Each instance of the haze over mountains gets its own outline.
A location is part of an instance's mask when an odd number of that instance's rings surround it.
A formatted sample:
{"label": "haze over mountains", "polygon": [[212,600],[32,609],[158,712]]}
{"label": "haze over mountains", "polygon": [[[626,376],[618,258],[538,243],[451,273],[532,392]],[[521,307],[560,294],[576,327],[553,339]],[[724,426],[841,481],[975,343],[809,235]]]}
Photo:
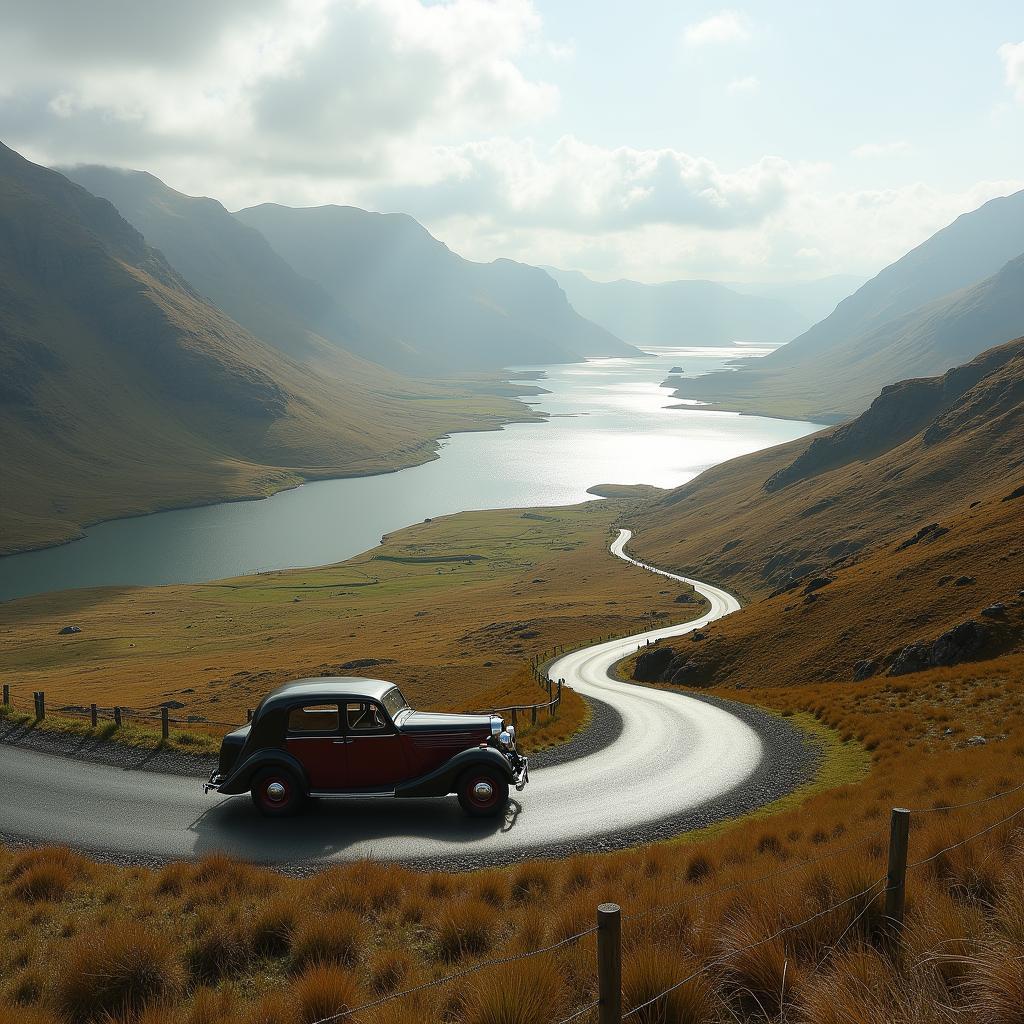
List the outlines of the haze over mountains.
{"label": "haze over mountains", "polygon": [[433,374],[497,368],[516,363],[578,361],[588,356],[637,354],[635,349],[575,313],[558,287],[540,270],[503,259],[489,264],[472,263],[452,252],[409,216],[374,214],[346,206],[296,209],[266,205],[232,215],[216,200],[184,196],[148,173],[93,166],[68,168],[69,177],[108,200],[164,254],[180,274],[234,318],[271,343],[302,359],[323,361],[323,340],[406,374]]}
{"label": "haze over mountains", "polygon": [[4,484],[0,515],[0,551],[66,540],[85,522],[226,497],[262,495],[309,477],[377,471],[418,463],[433,456],[435,438],[452,429],[484,429],[531,415],[518,403],[412,381],[339,349],[328,377],[294,361],[250,333],[204,299],[103,199],[0,145],[0,436]]}
{"label": "haze over mountains", "polygon": [[605,283],[594,281],[579,272],[545,268],[564,290],[573,306],[584,316],[630,342],[640,346],[702,345],[713,346],[731,345],[736,342],[786,342],[806,326],[808,320],[789,304],[769,296],[745,295],[712,281],[684,280],[651,285],[629,280],[621,280]]}
{"label": "haze over mountains", "polygon": [[728,408],[821,419],[843,419],[864,409],[881,387],[906,377],[937,374],[1024,330],[1024,295],[1021,256],[1024,252],[1024,192],[989,202],[976,211],[964,215],[885,270],[844,301],[829,316],[783,348],[732,373],[710,375],[694,382],[679,394],[714,402]]}

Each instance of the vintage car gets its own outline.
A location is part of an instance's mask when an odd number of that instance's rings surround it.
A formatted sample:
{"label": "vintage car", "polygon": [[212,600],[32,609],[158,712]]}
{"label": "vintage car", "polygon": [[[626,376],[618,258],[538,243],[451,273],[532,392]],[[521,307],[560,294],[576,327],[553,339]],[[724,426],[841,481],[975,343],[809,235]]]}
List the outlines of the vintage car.
{"label": "vintage car", "polygon": [[204,788],[226,794],[251,793],[255,805],[267,816],[284,816],[296,812],[308,797],[432,797],[455,793],[467,814],[479,817],[501,814],[507,803],[510,785],[521,791],[528,781],[528,760],[516,751],[515,730],[496,715],[415,712],[395,684],[374,679],[329,677],[295,680],[271,692],[256,708],[251,723],[227,734],[222,741],[218,768]]}

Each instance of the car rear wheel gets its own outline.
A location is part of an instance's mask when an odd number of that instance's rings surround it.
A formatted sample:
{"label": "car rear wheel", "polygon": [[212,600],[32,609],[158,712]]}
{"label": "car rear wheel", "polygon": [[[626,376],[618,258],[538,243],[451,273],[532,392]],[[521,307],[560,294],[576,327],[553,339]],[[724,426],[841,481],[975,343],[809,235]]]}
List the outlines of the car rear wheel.
{"label": "car rear wheel", "polygon": [[252,782],[251,793],[254,804],[264,815],[272,817],[284,817],[296,813],[301,807],[306,796],[299,781],[289,769],[273,767],[264,769],[257,773]]}
{"label": "car rear wheel", "polygon": [[498,815],[503,812],[508,800],[509,792],[508,780],[489,768],[471,768],[461,776],[457,791],[459,801],[464,811],[469,815],[475,817],[486,817]]}

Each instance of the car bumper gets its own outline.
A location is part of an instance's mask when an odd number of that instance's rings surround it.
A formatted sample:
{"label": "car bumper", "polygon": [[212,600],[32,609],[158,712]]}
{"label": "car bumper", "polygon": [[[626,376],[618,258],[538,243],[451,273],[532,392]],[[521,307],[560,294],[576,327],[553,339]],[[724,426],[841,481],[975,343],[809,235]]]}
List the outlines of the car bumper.
{"label": "car bumper", "polygon": [[203,784],[204,795],[209,793],[211,790],[218,791],[225,780],[224,776],[220,772],[216,771],[211,774],[209,781]]}
{"label": "car bumper", "polygon": [[521,756],[521,764],[517,770],[514,769],[513,780],[516,791],[522,791],[529,781],[528,770],[528,760],[525,756]]}

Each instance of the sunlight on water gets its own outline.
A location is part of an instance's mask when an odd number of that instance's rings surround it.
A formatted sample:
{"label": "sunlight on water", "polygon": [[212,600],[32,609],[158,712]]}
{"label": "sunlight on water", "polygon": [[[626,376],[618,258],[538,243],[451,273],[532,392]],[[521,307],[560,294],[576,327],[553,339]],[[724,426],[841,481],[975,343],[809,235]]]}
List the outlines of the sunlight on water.
{"label": "sunlight on water", "polygon": [[443,441],[439,460],[398,473],[313,483],[260,501],[235,502],[111,522],[90,529],[84,539],[62,547],[0,559],[0,599],[65,588],[113,584],[152,584],[209,580],[276,568],[336,562],[376,545],[381,535],[411,523],[465,509],[575,503],[587,499],[587,488],[598,483],[646,483],[668,488],[685,482],[706,468],[739,455],[800,437],[819,428],[814,424],[708,411],[692,404],[682,408],[660,384],[673,366],[681,366],[686,377],[719,369],[738,356],[763,355],[769,348],[747,346],[728,350],[709,348],[650,349],[654,358],[593,360],[588,363],[545,367],[547,377],[537,383],[552,393],[529,400],[552,418],[544,423],[510,425],[503,431],[455,435]]}

